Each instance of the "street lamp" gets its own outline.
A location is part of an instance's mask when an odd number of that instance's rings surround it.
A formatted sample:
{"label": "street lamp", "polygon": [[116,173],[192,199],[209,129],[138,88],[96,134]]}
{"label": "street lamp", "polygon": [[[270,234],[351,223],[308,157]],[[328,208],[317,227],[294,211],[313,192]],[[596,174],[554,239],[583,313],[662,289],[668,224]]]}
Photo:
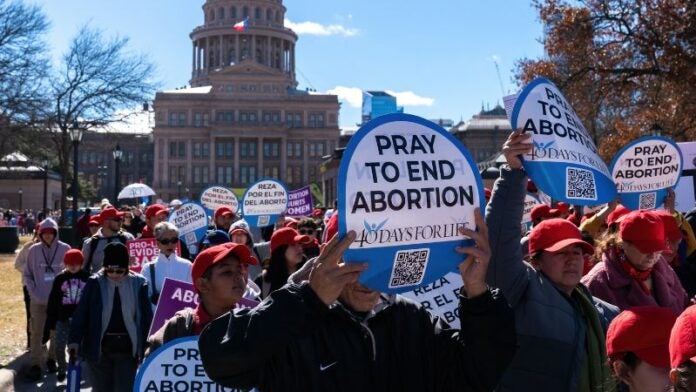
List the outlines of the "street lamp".
{"label": "street lamp", "polygon": [[49,162],[46,158],[41,162],[44,169],[43,193],[43,212],[45,216],[47,213],[47,190],[48,170],[48,166]]}
{"label": "street lamp", "polygon": [[19,203],[19,207],[20,213],[22,209],[23,195],[23,189],[21,188],[18,189]]}
{"label": "street lamp", "polygon": [[122,158],[123,152],[120,148],[118,143],[115,148],[112,152],[115,163],[115,167],[114,198],[114,202],[117,203],[118,201],[118,195],[120,187],[120,162]]}
{"label": "street lamp", "polygon": [[80,128],[77,121],[73,121],[72,125],[69,129],[69,135],[73,145],[73,181],[72,186],[73,190],[72,215],[73,244],[78,245],[79,236],[77,228],[77,213],[78,207],[77,203],[78,197],[78,146],[81,141],[83,134],[83,129]]}
{"label": "street lamp", "polygon": [[180,181],[177,181],[178,191],[178,198],[181,199],[181,191],[182,181],[178,180]]}

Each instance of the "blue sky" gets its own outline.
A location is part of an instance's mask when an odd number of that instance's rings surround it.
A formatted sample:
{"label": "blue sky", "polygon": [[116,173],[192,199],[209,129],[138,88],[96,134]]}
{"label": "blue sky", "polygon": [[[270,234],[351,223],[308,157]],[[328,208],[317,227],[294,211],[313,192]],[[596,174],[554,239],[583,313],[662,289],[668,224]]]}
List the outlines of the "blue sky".
{"label": "blue sky", "polygon": [[[512,71],[515,61],[525,57],[538,58],[544,53],[540,42],[542,27],[533,8],[528,2],[507,0],[472,1],[464,0],[436,0],[428,2],[409,0],[283,0],[287,8],[286,25],[295,29],[299,36],[296,55],[300,88],[311,87],[320,92],[333,92],[340,96],[342,103],[340,126],[353,129],[360,118],[360,89],[395,91],[406,112],[429,118],[467,119],[481,110],[482,103],[493,105],[501,101],[502,94],[493,59],[498,60],[505,94],[517,90],[512,80]],[[81,25],[86,23],[104,29],[107,35],[129,36],[131,50],[146,53],[157,67],[157,76],[164,90],[188,84],[191,70],[191,44],[188,34],[203,21],[202,0],[120,0],[116,1],[60,0],[25,0],[42,6],[52,25],[47,39],[56,59],[65,51],[69,42]]]}

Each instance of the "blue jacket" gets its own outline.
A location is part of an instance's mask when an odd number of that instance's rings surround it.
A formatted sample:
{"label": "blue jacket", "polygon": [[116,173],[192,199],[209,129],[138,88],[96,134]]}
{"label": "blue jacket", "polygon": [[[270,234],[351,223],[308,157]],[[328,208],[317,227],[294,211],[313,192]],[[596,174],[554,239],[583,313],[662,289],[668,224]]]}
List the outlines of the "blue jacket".
{"label": "blue jacket", "polygon": [[[492,256],[488,270],[487,283],[499,288],[514,310],[517,335],[518,350],[511,364],[503,376],[497,391],[576,391],[585,359],[585,345],[587,326],[580,311],[573,301],[555,287],[548,278],[523,260],[520,244],[521,234],[520,223],[522,219],[527,180],[525,172],[504,167],[500,170],[501,176],[496,182],[486,213]],[[605,332],[610,321],[620,311],[614,306],[592,297],[584,286],[578,285],[588,298],[592,298]]]}
{"label": "blue jacket", "polygon": [[[107,284],[107,277],[98,273],[91,276],[88,280],[72,319],[69,340],[69,344],[79,344],[79,356],[84,359],[97,362],[101,354],[102,308],[102,286]],[[148,331],[152,320],[152,312],[147,293],[147,282],[143,276],[131,272],[126,279],[134,279],[134,297],[137,303],[135,322],[138,331],[136,353],[139,358],[143,358]]]}

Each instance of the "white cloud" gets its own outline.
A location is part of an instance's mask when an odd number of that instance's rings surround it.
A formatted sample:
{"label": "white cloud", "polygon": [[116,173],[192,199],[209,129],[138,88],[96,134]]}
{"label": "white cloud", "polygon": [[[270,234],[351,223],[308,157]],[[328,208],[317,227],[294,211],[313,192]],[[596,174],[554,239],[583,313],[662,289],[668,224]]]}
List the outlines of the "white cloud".
{"label": "white cloud", "polygon": [[319,23],[309,21],[296,23],[288,19],[284,19],[285,27],[292,29],[297,35],[312,35],[323,36],[340,35],[346,37],[351,37],[356,35],[360,32],[358,29],[348,28],[338,24],[323,25]]}
{"label": "white cloud", "polygon": [[336,86],[336,87],[325,92],[328,94],[338,95],[339,99],[345,101],[352,107],[358,108],[362,107],[362,89],[355,87]]}
{"label": "white cloud", "polygon": [[435,102],[435,98],[424,97],[420,96],[415,93],[411,91],[397,92],[390,90],[386,90],[386,92],[396,97],[397,99],[397,105],[402,106],[432,106]]}

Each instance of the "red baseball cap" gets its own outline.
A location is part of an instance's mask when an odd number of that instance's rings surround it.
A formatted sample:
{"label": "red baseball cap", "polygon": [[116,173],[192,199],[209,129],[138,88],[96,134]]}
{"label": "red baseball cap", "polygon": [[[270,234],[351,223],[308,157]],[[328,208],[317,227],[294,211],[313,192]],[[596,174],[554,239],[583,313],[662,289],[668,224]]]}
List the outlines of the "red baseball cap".
{"label": "red baseball cap", "polygon": [[208,248],[199,253],[194,260],[191,270],[191,276],[194,283],[197,278],[202,276],[206,270],[214,264],[219,262],[231,255],[234,255],[242,264],[258,264],[256,258],[252,256],[248,247],[244,245],[229,242]]}
{"label": "red baseball cap", "polygon": [[669,342],[670,364],[672,368],[676,368],[685,362],[689,361],[696,362],[696,306],[692,306],[687,307],[677,318],[670,335]]}
{"label": "red baseball cap", "polygon": [[607,216],[606,221],[606,223],[608,226],[614,223],[620,223],[627,214],[631,212],[631,210],[620,204]]}
{"label": "red baseball cap", "polygon": [[556,218],[545,220],[533,227],[530,233],[528,242],[529,254],[533,254],[541,250],[551,252],[556,252],[568,246],[575,245],[580,246],[584,253],[593,253],[593,247],[582,239],[581,233],[577,227],[572,223],[564,219]]}
{"label": "red baseball cap", "polygon": [[285,220],[284,227],[296,229],[299,221],[297,219],[289,217],[285,217]]}
{"label": "red baseball cap", "polygon": [[225,206],[221,206],[216,209],[214,213],[214,217],[216,218],[220,216],[229,216],[234,215],[234,213],[230,207]]}
{"label": "red baseball cap", "polygon": [[558,216],[558,209],[551,209],[549,205],[544,204],[540,204],[534,207],[533,207],[530,214],[533,222],[540,218],[553,218]]}
{"label": "red baseball cap", "polygon": [[300,235],[295,229],[288,227],[284,227],[272,233],[270,244],[270,248],[271,252],[280,246],[285,245],[304,244],[310,242],[310,238],[306,235]]}
{"label": "red baseball cap", "polygon": [[652,212],[644,210],[636,210],[624,216],[620,224],[619,233],[619,237],[624,241],[628,241],[642,253],[647,254],[659,251],[667,251],[671,250],[666,246],[666,241],[664,227],[661,219]]}
{"label": "red baseball cap", "polygon": [[562,202],[557,202],[556,205],[556,211],[559,213],[564,213],[569,211],[570,210],[570,206],[568,203]]}
{"label": "red baseball cap", "polygon": [[628,352],[632,352],[642,360],[657,368],[668,368],[670,364],[670,353],[669,348],[670,332],[678,316],[671,309],[655,306],[644,306],[626,309],[613,319],[607,331],[606,340],[607,354],[609,358],[620,359],[622,355]]}
{"label": "red baseball cap", "polygon": [[63,261],[65,265],[79,265],[81,266],[84,260],[84,258],[82,252],[78,249],[70,249],[65,253]]}
{"label": "red baseball cap", "polygon": [[100,215],[96,215],[91,217],[88,223],[89,226],[96,225],[98,226],[102,224],[102,221]]}
{"label": "red baseball cap", "polygon": [[149,206],[148,206],[145,212],[145,217],[147,218],[151,218],[161,213],[166,213],[164,214],[169,215],[169,209],[165,206],[161,204],[154,204]]}
{"label": "red baseball cap", "polygon": [[666,239],[671,241],[684,239],[685,238],[684,234],[681,230],[674,216],[670,213],[664,210],[657,210],[652,212],[662,220],[664,230]]}
{"label": "red baseball cap", "polygon": [[111,219],[119,217],[123,217],[126,213],[124,212],[119,211],[112,207],[108,207],[101,211],[100,216],[102,222]]}
{"label": "red baseball cap", "polygon": [[312,211],[311,216],[317,218],[321,218],[324,216],[324,212],[321,208],[317,208]]}

